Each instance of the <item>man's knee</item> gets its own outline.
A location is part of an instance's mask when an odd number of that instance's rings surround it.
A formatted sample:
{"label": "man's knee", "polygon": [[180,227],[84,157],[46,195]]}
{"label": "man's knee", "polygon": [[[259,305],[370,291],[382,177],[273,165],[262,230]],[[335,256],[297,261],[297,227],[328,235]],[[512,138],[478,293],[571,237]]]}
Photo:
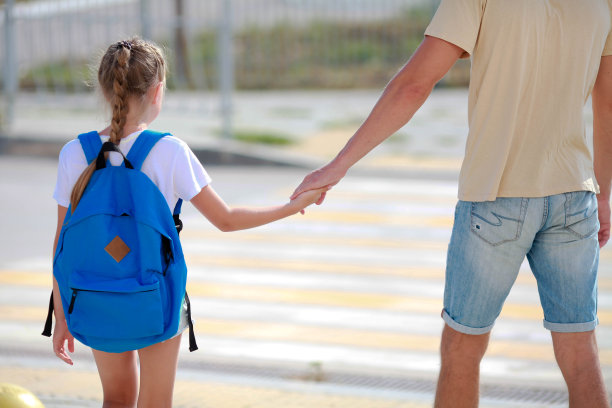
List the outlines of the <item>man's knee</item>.
{"label": "man's knee", "polygon": [[440,351],[443,362],[463,360],[463,361],[480,362],[487,348],[490,336],[490,333],[475,335],[462,333],[453,329],[446,324],[443,330]]}
{"label": "man's knee", "polygon": [[559,363],[575,363],[582,362],[588,364],[598,360],[598,351],[595,331],[570,333],[551,332],[555,355]]}

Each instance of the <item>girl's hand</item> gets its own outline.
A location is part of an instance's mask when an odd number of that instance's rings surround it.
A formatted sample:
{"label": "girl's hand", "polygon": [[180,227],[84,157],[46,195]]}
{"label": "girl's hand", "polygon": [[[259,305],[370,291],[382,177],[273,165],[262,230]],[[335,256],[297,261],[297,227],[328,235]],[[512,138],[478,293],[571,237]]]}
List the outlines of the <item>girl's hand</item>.
{"label": "girl's hand", "polygon": [[56,319],[56,323],[54,328],[52,341],[53,345],[53,349],[56,356],[68,364],[73,366],[73,361],[67,353],[65,347],[65,345],[67,342],[68,352],[74,353],[74,337],[70,333],[67,327],[66,321],[62,319]]}
{"label": "girl's hand", "polygon": [[327,192],[331,187],[335,185],[343,178],[346,173],[346,170],[340,169],[331,162],[325,166],[312,172],[306,176],[300,185],[296,188],[291,197],[292,200],[310,190],[315,190],[323,188],[325,189],[315,204],[320,205],[325,198]]}
{"label": "girl's hand", "polygon": [[289,205],[295,208],[295,212],[305,213],[304,209],[309,206],[315,203],[320,204],[325,194],[331,187],[326,187],[310,190],[304,192],[295,197],[293,197],[288,205]]}

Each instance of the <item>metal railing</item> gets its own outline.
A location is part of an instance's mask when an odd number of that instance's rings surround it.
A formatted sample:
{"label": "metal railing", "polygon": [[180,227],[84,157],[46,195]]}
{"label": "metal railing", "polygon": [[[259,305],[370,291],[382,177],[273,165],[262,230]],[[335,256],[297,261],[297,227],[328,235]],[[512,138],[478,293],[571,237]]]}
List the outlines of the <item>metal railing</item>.
{"label": "metal railing", "polygon": [[235,89],[330,88],[380,88],[409,56],[418,44],[439,0],[125,0],[41,0],[24,2],[5,0],[0,19],[2,38],[0,45],[4,123],[10,123],[14,99],[19,92],[56,93],[62,94],[87,91],[92,80],[91,67],[97,63],[96,58],[110,43],[135,35],[154,40],[165,47],[170,66],[169,89],[214,90],[221,93],[221,112],[229,116],[231,109],[231,92]]}

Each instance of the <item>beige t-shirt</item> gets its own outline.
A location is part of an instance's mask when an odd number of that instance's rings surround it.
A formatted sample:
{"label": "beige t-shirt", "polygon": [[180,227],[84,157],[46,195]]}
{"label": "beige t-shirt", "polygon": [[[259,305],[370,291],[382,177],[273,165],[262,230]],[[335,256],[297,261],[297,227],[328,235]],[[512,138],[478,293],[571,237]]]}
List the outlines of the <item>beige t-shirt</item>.
{"label": "beige t-shirt", "polygon": [[469,201],[486,201],[501,197],[540,197],[567,192],[584,190],[599,192],[594,175],[592,155],[587,143],[583,110],[594,85],[602,55],[612,55],[612,0],[443,0],[425,34],[445,40],[464,49],[472,58],[471,77],[469,91],[469,133],[459,183],[459,199]]}

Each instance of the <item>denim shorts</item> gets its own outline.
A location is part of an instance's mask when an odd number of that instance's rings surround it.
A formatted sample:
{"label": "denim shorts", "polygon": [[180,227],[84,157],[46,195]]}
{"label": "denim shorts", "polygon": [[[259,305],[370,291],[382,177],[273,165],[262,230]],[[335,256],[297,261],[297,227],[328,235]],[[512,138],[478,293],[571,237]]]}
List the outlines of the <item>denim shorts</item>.
{"label": "denim shorts", "polygon": [[456,207],[454,226],[448,250],[444,302],[443,320],[452,328],[465,334],[484,334],[491,330],[516,279],[521,265],[526,255],[537,282],[539,295],[544,314],[544,327],[554,332],[581,332],[593,330],[597,324],[597,272],[599,258],[597,200],[593,192],[579,191],[539,198],[499,198],[495,201],[479,202],[459,201]]}

